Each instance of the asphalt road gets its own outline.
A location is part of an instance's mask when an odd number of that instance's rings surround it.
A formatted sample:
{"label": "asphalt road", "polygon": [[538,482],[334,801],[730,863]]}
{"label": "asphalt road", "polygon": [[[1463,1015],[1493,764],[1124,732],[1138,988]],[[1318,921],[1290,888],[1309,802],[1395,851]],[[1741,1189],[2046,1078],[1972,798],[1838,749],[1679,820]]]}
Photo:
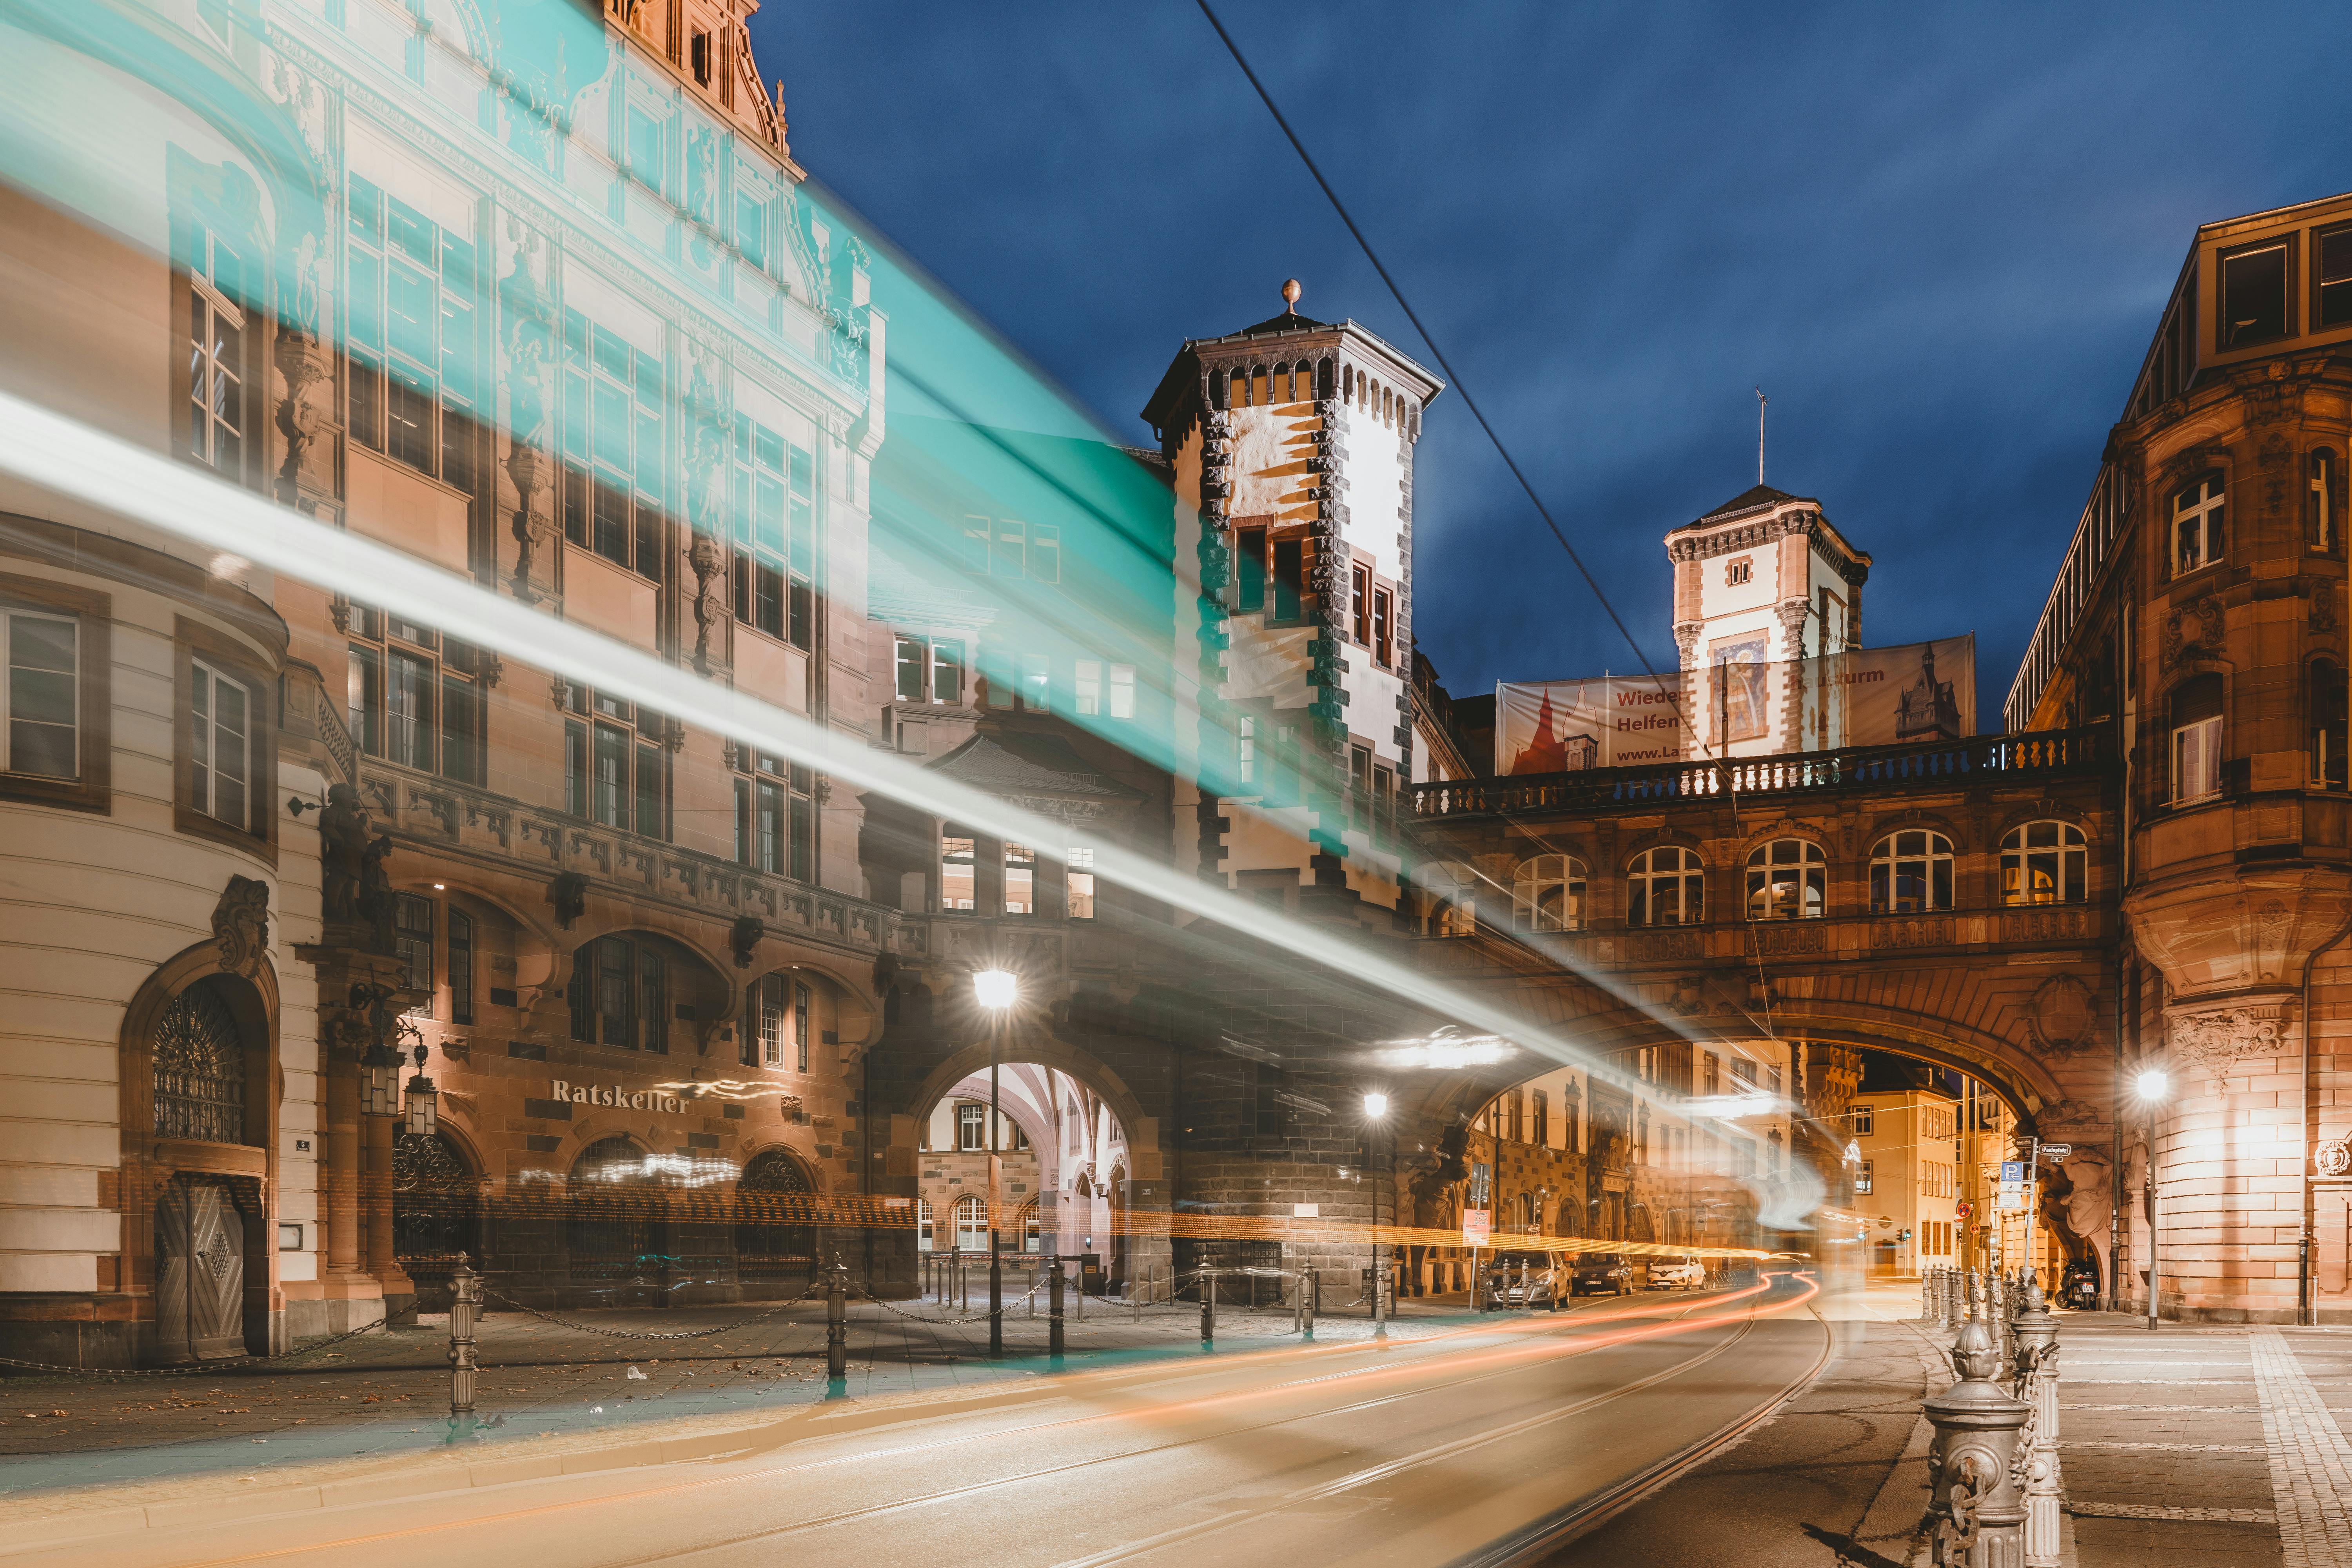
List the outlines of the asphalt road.
{"label": "asphalt road", "polygon": [[1717,1434],[1741,1426],[1821,1366],[1831,1343],[1807,1278],[1784,1276],[1746,1291],[1596,1299],[1558,1314],[1509,1314],[1388,1344],[1314,1346],[1079,1374],[961,1405],[913,1404],[896,1413],[844,1406],[781,1427],[762,1446],[701,1463],[617,1470],[10,1551],[0,1540],[0,1560],[14,1564],[191,1564],[256,1561],[352,1568],[410,1568],[420,1560],[578,1568],[798,1564],[1197,1564],[1207,1562],[1416,1564],[1507,1561],[1566,1510],[1612,1503],[1624,1488]]}

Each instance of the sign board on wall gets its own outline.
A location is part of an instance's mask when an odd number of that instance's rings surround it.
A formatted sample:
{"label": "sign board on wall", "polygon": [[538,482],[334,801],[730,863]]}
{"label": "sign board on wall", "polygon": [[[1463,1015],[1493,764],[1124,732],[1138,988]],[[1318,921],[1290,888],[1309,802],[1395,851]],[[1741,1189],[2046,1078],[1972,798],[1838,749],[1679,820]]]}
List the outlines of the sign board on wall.
{"label": "sign board on wall", "polygon": [[1538,774],[1683,760],[1687,751],[1677,679],[1670,675],[1660,679],[1642,676],[1498,686],[1496,721],[1496,772],[1502,774]]}

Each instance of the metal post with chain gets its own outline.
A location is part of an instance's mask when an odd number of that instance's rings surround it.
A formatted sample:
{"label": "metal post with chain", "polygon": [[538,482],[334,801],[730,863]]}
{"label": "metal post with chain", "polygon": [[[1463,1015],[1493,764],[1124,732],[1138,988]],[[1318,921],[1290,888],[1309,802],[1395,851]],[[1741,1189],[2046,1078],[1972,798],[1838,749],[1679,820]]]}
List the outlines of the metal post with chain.
{"label": "metal post with chain", "polygon": [[827,1373],[831,1394],[845,1392],[846,1372],[848,1270],[836,1250],[829,1273],[827,1298]]}
{"label": "metal post with chain", "polygon": [[1049,1357],[1057,1364],[1065,1356],[1065,1281],[1062,1259],[1058,1252],[1048,1256],[1047,1266],[1049,1279]]}
{"label": "metal post with chain", "polygon": [[469,1441],[475,1435],[478,1362],[476,1331],[481,1301],[479,1279],[469,1267],[467,1255],[460,1251],[451,1276],[452,1300],[449,1315],[449,1360],[451,1370],[449,1441]]}

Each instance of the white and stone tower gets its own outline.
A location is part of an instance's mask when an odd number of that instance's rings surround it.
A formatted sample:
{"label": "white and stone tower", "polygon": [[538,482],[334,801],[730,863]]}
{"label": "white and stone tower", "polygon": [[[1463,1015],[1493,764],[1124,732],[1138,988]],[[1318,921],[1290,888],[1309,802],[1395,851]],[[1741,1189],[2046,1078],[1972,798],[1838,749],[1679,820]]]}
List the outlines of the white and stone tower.
{"label": "white and stone tower", "polygon": [[1337,911],[1363,898],[1392,906],[1398,869],[1395,821],[1399,786],[1411,775],[1412,458],[1423,408],[1443,388],[1437,378],[1356,322],[1325,323],[1297,314],[1298,284],[1285,283],[1283,314],[1222,337],[1186,342],[1143,411],[1173,469],[1180,653],[1173,670],[1180,707],[1196,706],[1198,867],[1202,876],[1295,908],[1300,900]]}

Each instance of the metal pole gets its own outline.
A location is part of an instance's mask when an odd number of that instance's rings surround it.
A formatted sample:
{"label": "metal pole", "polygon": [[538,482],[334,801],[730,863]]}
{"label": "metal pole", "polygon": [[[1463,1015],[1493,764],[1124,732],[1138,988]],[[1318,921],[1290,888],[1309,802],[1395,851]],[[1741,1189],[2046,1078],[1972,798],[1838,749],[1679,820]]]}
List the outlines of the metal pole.
{"label": "metal pole", "polygon": [[[835,1385],[845,1384],[846,1373],[846,1342],[847,1270],[837,1251],[830,1273],[827,1295],[827,1366],[829,1382]],[[837,1385],[830,1393],[842,1392]]]}
{"label": "metal pole", "polygon": [[2151,1331],[2158,1329],[2159,1321],[2160,1207],[2158,1148],[2158,1113],[2156,1104],[2151,1100],[2147,1119],[2147,1204],[2150,1231],[2147,1327]]}
{"label": "metal pole", "polygon": [[1056,1253],[1050,1256],[1047,1265],[1049,1271],[1049,1355],[1057,1363],[1065,1354],[1064,1280],[1061,1257]]}
{"label": "metal pole", "polygon": [[989,1179],[988,1205],[990,1253],[989,1285],[990,1330],[990,1357],[1003,1357],[1002,1274],[997,1209],[1000,1199],[1001,1174],[997,1149],[999,1135],[999,1050],[1000,1021],[992,1015],[990,1031],[990,1076]]}
{"label": "metal pole", "polygon": [[1215,1323],[1214,1320],[1215,1270],[1203,1268],[1198,1274],[1201,1296],[1201,1337],[1204,1348],[1213,1348]]}
{"label": "metal pole", "polygon": [[1385,1311],[1387,1274],[1381,1256],[1380,1242],[1381,1184],[1376,1181],[1371,1194],[1372,1281],[1372,1314],[1374,1324],[1372,1338],[1377,1341],[1388,1338]]}
{"label": "metal pole", "polygon": [[475,1334],[480,1300],[478,1278],[469,1268],[466,1255],[460,1252],[452,1277],[452,1303],[449,1319],[451,1380],[449,1433],[451,1441],[472,1438],[475,1431],[477,1380],[477,1343]]}

